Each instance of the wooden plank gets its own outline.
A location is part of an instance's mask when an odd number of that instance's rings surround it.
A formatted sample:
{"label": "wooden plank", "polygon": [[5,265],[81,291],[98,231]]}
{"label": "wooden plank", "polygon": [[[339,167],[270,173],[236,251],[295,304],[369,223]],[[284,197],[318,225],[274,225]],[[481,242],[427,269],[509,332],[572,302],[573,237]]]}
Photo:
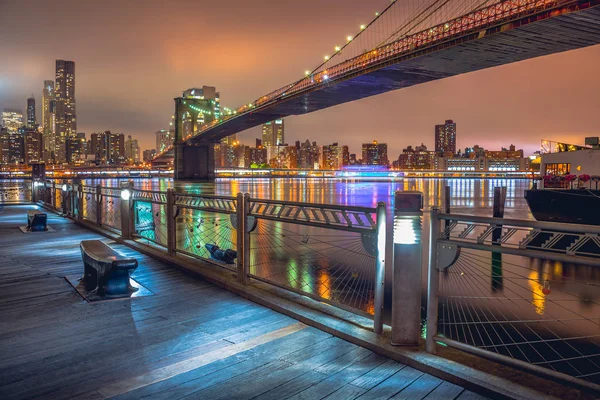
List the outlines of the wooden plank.
{"label": "wooden plank", "polygon": [[466,390],[457,397],[457,400],[489,400],[485,397],[470,391]]}
{"label": "wooden plank", "polygon": [[382,364],[364,375],[358,378],[351,382],[352,385],[360,387],[364,389],[369,390],[385,380],[406,366],[393,360],[388,360]]}
{"label": "wooden plank", "polygon": [[408,366],[402,369],[390,377],[361,396],[361,400],[388,399],[393,396],[424,374]]}
{"label": "wooden plank", "polygon": [[464,390],[462,387],[453,384],[449,382],[442,382],[439,386],[425,397],[426,400],[452,400],[458,397]]}
{"label": "wooden plank", "polygon": [[395,395],[392,399],[399,400],[420,400],[424,398],[442,383],[442,380],[427,374],[424,374],[405,388],[399,393]]}
{"label": "wooden plank", "polygon": [[174,376],[200,367],[255,347],[306,328],[306,325],[298,322],[281,329],[245,342],[241,344],[233,344],[226,348],[217,350],[213,352],[161,368],[136,377],[115,383],[99,389],[100,393],[107,397],[116,396],[153,383],[168,379]]}

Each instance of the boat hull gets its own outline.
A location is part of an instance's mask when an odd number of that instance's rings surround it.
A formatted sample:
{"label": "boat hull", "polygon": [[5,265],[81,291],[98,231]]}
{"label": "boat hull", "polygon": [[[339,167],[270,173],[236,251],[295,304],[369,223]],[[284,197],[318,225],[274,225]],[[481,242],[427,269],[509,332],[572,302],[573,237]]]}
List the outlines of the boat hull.
{"label": "boat hull", "polygon": [[536,220],[576,224],[596,225],[600,225],[600,191],[596,190],[578,189],[565,190],[558,189],[554,190],[534,189],[525,191],[525,198],[533,215]]}

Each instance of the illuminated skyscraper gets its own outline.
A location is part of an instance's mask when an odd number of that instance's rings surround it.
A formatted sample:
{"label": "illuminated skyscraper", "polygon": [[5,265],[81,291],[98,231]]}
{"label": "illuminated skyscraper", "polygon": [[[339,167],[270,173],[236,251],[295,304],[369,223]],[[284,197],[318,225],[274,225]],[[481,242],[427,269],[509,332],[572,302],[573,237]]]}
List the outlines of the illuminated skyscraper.
{"label": "illuminated skyscraper", "polygon": [[42,94],[42,129],[44,140],[43,139],[44,144],[45,160],[50,160],[55,149],[53,115],[50,111],[51,102],[55,100],[54,91],[54,81],[45,79]]}
{"label": "illuminated skyscraper", "polygon": [[387,143],[378,143],[376,140],[371,143],[362,143],[362,161],[363,165],[378,165],[387,166],[389,162],[387,154]]}
{"label": "illuminated skyscraper", "polygon": [[448,153],[456,154],[456,124],[451,120],[446,120],[444,125],[435,125],[435,152],[439,154]]}
{"label": "illuminated skyscraper", "polygon": [[284,123],[282,119],[277,120],[265,123],[262,128],[262,146],[266,147],[271,146],[277,146],[285,144],[284,133]]}
{"label": "illuminated skyscraper", "polygon": [[33,93],[31,97],[27,99],[27,127],[30,128],[34,128],[36,125],[36,119],[35,100]]}
{"label": "illuminated skyscraper", "polygon": [[6,128],[8,132],[17,133],[19,128],[23,127],[23,115],[21,110],[4,108],[2,112],[2,126]]}
{"label": "illuminated skyscraper", "polygon": [[56,60],[55,91],[56,110],[55,132],[55,159],[57,163],[66,162],[66,142],[67,138],[75,138],[77,132],[76,115],[75,92],[75,63],[72,61]]}
{"label": "illuminated skyscraper", "polygon": [[156,152],[159,153],[169,147],[174,143],[175,133],[174,127],[168,130],[160,130],[156,132]]}

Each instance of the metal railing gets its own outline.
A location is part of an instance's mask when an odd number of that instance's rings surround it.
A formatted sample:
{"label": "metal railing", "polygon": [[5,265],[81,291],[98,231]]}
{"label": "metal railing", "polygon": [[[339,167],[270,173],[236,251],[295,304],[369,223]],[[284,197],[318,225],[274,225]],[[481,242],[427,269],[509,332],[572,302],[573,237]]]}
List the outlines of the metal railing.
{"label": "metal railing", "polygon": [[9,204],[15,204],[26,203],[30,201],[32,190],[32,182],[28,180],[0,180],[0,205]]}
{"label": "metal railing", "polygon": [[356,207],[276,201],[250,198],[248,194],[239,194],[235,197],[180,193],[170,189],[165,192],[135,189],[131,187],[117,188],[85,185],[79,183],[58,185],[52,182],[40,183],[37,200],[69,217],[109,228],[127,239],[162,249],[172,256],[179,254],[203,260],[236,273],[238,281],[245,283],[250,279],[256,279],[374,319],[374,332],[383,332],[383,305],[385,257],[386,250],[385,203],[380,203],[377,208]]}
{"label": "metal railing", "polygon": [[426,349],[435,354],[437,343],[449,346],[565,383],[600,391],[600,316],[597,312],[600,301],[600,286],[595,282],[600,264],[600,227],[445,214],[433,208],[430,215],[430,237]]}

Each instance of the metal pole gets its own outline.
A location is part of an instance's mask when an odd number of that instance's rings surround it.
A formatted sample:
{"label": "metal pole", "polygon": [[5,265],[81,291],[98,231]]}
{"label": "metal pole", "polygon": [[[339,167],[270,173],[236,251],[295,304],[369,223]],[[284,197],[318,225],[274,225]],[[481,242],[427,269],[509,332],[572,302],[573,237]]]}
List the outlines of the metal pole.
{"label": "metal pole", "polygon": [[98,184],[96,187],[96,216],[96,223],[99,225],[103,224],[102,223],[102,200],[101,189],[101,185]]}
{"label": "metal pole", "polygon": [[55,181],[52,181],[51,196],[51,203],[50,203],[53,209],[56,209],[56,185]]}
{"label": "metal pole", "polygon": [[84,197],[83,188],[83,184],[80,183],[78,187],[78,220],[82,220],[83,218],[83,195]]}
{"label": "metal pole", "polygon": [[387,235],[386,224],[387,215],[385,202],[379,202],[377,207],[376,218],[376,226],[377,248],[375,278],[374,305],[374,332],[378,334],[383,333],[383,315],[384,301],[385,279],[385,262]]}
{"label": "metal pole", "polygon": [[439,280],[439,273],[437,269],[437,240],[440,234],[441,222],[438,218],[439,209],[434,207],[430,210],[429,237],[429,252],[428,275],[427,306],[426,346],[426,351],[433,354],[436,354],[436,345],[434,337],[437,333],[438,325],[438,302]]}
{"label": "metal pole", "polygon": [[167,189],[167,208],[166,212],[167,224],[167,251],[170,256],[174,256],[176,247],[176,240],[175,236],[176,234],[175,207],[175,194],[174,189]]}
{"label": "metal pole", "polygon": [[[450,204],[451,202],[451,187],[447,184],[444,188],[444,196],[443,213],[448,214],[450,214],[451,210]],[[450,220],[446,220],[444,223],[444,227],[445,231],[447,230],[450,224]]]}
{"label": "metal pole", "polygon": [[237,240],[236,251],[237,249],[237,280],[242,283],[246,283],[244,265],[245,262],[244,257],[244,237],[246,233],[246,215],[244,197],[243,193],[238,193],[236,198]]}

